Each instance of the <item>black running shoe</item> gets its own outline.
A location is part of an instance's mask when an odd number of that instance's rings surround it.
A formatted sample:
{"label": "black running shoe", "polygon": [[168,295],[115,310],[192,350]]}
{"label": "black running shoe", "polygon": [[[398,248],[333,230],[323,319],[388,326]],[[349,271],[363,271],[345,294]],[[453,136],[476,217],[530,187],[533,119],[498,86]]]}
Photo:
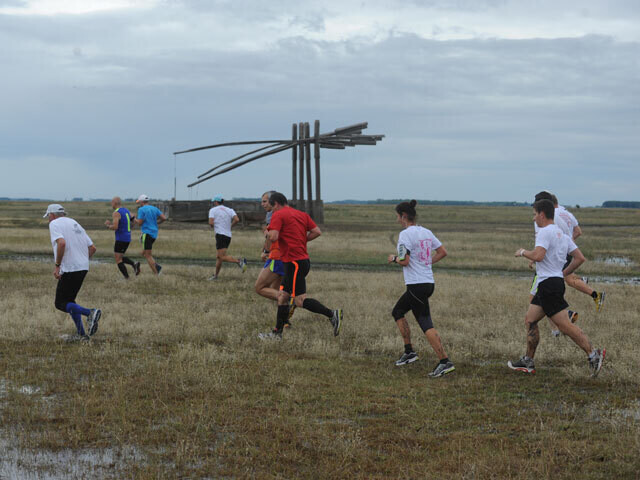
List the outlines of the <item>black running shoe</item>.
{"label": "black running shoe", "polygon": [[134,266],[135,275],[137,276],[140,274],[141,270],[141,266],[140,262],[135,262],[133,268]]}
{"label": "black running shoe", "polygon": [[396,366],[401,366],[406,365],[410,363],[412,363],[418,360],[418,355],[414,352],[413,351],[409,353],[403,353],[403,354],[395,363]]}
{"label": "black running shoe", "polygon": [[156,266],[157,275],[160,275],[161,274],[162,266],[158,264],[154,265]]}

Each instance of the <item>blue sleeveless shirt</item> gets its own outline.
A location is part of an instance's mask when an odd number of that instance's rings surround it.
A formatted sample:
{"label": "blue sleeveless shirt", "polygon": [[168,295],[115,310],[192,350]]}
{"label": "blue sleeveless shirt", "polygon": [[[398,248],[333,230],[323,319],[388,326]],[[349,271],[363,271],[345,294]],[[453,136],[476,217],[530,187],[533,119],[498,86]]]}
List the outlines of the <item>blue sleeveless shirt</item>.
{"label": "blue sleeveless shirt", "polygon": [[128,208],[121,207],[115,211],[120,214],[120,218],[117,230],[115,230],[115,237],[116,241],[129,242],[131,241],[131,216]]}

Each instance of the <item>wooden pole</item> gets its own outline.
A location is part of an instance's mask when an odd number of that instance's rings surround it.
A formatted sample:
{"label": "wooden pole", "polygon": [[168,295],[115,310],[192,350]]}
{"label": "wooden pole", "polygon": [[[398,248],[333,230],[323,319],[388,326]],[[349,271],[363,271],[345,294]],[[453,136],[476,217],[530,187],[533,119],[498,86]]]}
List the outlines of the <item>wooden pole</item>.
{"label": "wooden pole", "polygon": [[316,200],[319,201],[321,200],[321,191],[320,168],[320,144],[319,140],[320,132],[320,121],[315,119],[314,126],[314,135],[315,139],[314,148],[315,170],[316,196]]}
{"label": "wooden pole", "polygon": [[[304,142],[300,142],[299,147],[299,193],[298,202],[296,206],[299,210],[305,211],[304,206]],[[304,139],[304,123],[300,122],[298,127],[299,133],[299,139]]]}
{"label": "wooden pole", "polygon": [[[297,195],[297,182],[296,184],[297,176],[297,148],[293,147],[292,150],[292,192],[291,198],[294,202]],[[292,127],[292,140],[295,142],[297,139],[297,124],[293,122]]]}
{"label": "wooden pole", "polygon": [[[312,181],[311,158],[311,146],[310,141],[306,141],[305,144],[306,176],[307,186],[307,193],[306,212],[312,215]],[[308,140],[310,139],[310,126],[308,122],[305,122],[305,138]]]}

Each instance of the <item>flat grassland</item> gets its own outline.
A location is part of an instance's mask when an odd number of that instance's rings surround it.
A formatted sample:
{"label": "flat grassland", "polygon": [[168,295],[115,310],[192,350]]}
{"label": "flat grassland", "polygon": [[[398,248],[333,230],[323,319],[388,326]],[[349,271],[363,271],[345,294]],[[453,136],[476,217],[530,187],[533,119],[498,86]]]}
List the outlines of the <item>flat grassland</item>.
{"label": "flat grassland", "polygon": [[[389,312],[404,289],[400,268],[385,265],[399,232],[392,206],[327,206],[324,235],[309,244],[313,267],[307,281],[309,294],[332,308],[344,307],[346,317],[339,337],[333,337],[328,320],[298,309],[282,342],[260,342],[256,333],[269,330],[275,322],[275,304],[255,294],[252,288],[260,267],[261,232],[256,228],[236,229],[229,253],[250,259],[248,273],[226,263],[217,282],[205,281],[212,272],[215,247],[206,224],[163,224],[153,252],[165,267],[161,277],[153,277],[145,264],[141,275],[125,283],[112,260],[113,233],[101,226],[111,213],[108,203],[65,203],[70,215],[84,225],[99,250],[77,302],[104,311],[99,331],[89,344],[66,343],[59,336],[75,331],[69,316],[53,309],[52,251],[42,203],[3,202],[0,220],[0,478],[360,478],[365,479],[482,478],[555,479],[637,478],[640,468],[640,383],[638,379],[640,215],[636,210],[582,209],[575,211],[585,234],[577,241],[588,261],[578,272],[589,277],[594,288],[607,290],[606,305],[597,315],[590,297],[569,289],[567,299],[580,314],[579,324],[595,344],[608,350],[600,376],[591,379],[584,353],[566,338],[552,338],[543,320],[534,376],[520,375],[506,368],[506,361],[523,355],[525,346],[524,317],[531,274],[525,260],[512,257],[515,249],[532,245],[532,209],[513,207],[419,207],[419,222],[435,232],[450,254],[434,268],[437,288],[431,300],[432,317],[457,371],[437,380],[427,378],[437,359],[411,316],[410,323],[420,361],[400,369],[393,364],[402,352],[402,342]],[[141,260],[139,243],[133,241],[128,254]]]}

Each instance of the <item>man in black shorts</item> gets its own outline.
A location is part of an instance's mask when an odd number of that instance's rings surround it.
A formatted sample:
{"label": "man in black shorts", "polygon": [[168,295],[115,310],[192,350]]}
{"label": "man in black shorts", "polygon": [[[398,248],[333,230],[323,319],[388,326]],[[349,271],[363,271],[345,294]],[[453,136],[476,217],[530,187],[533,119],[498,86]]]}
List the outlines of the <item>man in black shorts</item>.
{"label": "man in black shorts", "polygon": [[282,332],[289,315],[289,298],[293,298],[295,305],[315,313],[322,314],[330,320],[335,337],[339,334],[343,317],[342,309],[331,310],[316,300],[306,296],[306,277],[310,270],[310,263],[307,251],[307,243],[321,235],[321,231],[310,217],[305,213],[288,206],[286,197],[282,193],[276,192],[270,196],[269,201],[273,212],[269,226],[269,241],[278,242],[281,252],[281,257],[284,264],[284,274],[278,297],[278,306],[276,327],[272,332],[258,334],[260,339],[282,339]]}
{"label": "man in black shorts", "polygon": [[121,198],[117,196],[111,200],[111,205],[114,210],[112,216],[112,221],[105,221],[105,225],[109,230],[114,230],[115,234],[114,254],[117,266],[125,279],[130,278],[126,266],[131,265],[136,275],[140,274],[140,262],[134,262],[128,257],[124,256],[127,250],[131,240],[131,227],[135,224],[128,209],[122,206]]}
{"label": "man in black shorts", "polygon": [[[593,348],[588,338],[577,325],[571,323],[567,310],[568,305],[564,298],[565,286],[564,277],[574,272],[585,260],[583,255],[569,236],[565,235],[559,227],[554,224],[554,204],[549,200],[544,199],[534,202],[534,220],[540,229],[536,235],[535,250],[528,251],[521,247],[514,255],[537,262],[538,287],[529,307],[525,319],[527,331],[527,353],[516,362],[508,361],[508,366],[514,370],[529,373],[535,373],[534,356],[539,340],[538,322],[546,316],[556,324],[560,331],[571,338],[588,356],[588,360],[593,376],[598,375],[607,351]],[[571,255],[572,262],[563,270],[567,253]]]}

